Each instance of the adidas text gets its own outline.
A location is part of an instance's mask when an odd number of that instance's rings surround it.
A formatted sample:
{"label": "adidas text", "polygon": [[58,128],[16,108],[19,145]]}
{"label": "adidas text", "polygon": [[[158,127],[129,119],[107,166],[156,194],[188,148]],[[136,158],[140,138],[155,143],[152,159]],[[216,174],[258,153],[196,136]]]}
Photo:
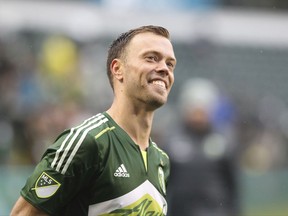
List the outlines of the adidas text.
{"label": "adidas text", "polygon": [[114,176],[117,177],[130,177],[129,173],[114,173]]}

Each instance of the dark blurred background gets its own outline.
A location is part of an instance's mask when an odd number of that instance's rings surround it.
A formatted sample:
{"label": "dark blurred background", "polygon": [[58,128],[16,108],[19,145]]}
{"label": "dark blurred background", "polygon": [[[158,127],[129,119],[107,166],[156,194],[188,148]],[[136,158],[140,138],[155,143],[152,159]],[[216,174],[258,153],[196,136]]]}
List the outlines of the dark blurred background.
{"label": "dark blurred background", "polygon": [[[230,139],[234,149],[233,156],[236,168],[239,207],[243,216],[288,216],[288,185],[288,48],[288,1],[280,0],[164,0],[101,0],[23,1],[0,0],[0,216],[8,215],[34,165],[39,161],[43,152],[65,128],[74,126],[87,117],[106,110],[112,101],[112,92],[106,77],[105,66],[107,50],[110,43],[120,33],[136,26],[152,24],[164,26],[170,30],[178,62],[175,74],[176,79],[168,104],[156,112],[152,139],[165,148],[169,126],[176,125],[181,115],[181,105],[183,101],[181,90],[188,80],[205,80],[217,86],[217,108],[213,107],[213,125]],[[200,89],[200,97],[212,98],[205,84]],[[212,150],[207,149],[214,156],[219,149]]]}

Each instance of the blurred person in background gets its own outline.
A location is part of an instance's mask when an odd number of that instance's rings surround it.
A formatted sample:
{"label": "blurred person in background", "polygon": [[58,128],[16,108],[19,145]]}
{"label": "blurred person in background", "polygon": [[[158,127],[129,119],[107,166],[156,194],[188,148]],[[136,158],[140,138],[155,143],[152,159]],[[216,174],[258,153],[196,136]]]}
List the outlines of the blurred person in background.
{"label": "blurred person in background", "polygon": [[39,54],[39,68],[46,83],[45,84],[46,91],[50,94],[51,99],[55,101],[67,101],[71,99],[80,101],[82,97],[83,93],[83,88],[82,75],[80,71],[80,49],[77,45],[75,41],[66,36],[62,35],[51,35],[44,40]]}
{"label": "blurred person in background", "polygon": [[216,86],[211,81],[200,78],[186,81],[180,94],[179,105],[180,116],[178,124],[173,125],[167,136],[168,140],[165,144],[165,149],[169,154],[171,162],[171,179],[168,190],[169,200],[169,216],[235,216],[239,215],[238,209],[237,172],[235,157],[235,144],[232,143],[231,136],[232,131],[229,125],[233,115],[233,111],[227,100],[221,100],[220,92]]}
{"label": "blurred person in background", "polygon": [[38,165],[27,181],[10,215],[102,215],[107,214],[120,215],[151,215],[167,215],[166,188],[170,171],[170,166],[168,157],[150,138],[153,118],[155,110],[165,104],[174,81],[174,71],[176,64],[176,60],[169,33],[165,28],[156,26],[144,26],[129,31],[120,35],[112,44],[108,52],[107,65],[107,74],[114,93],[114,99],[112,105],[106,112],[100,113],[88,119],[78,126],[65,131],[57,138],[54,144],[47,149]]}
{"label": "blurred person in background", "polygon": [[55,35],[46,35],[41,41],[38,34],[27,31],[23,31],[12,37],[4,37],[0,47],[0,88],[1,92],[0,99],[0,126],[3,139],[0,143],[0,152],[3,152],[0,163],[28,165],[37,163],[48,146],[51,139],[59,132],[70,126],[84,114],[83,103],[83,94],[81,78],[81,73],[79,73],[79,53],[75,42],[68,37]]}
{"label": "blurred person in background", "polygon": [[15,65],[10,61],[8,59],[1,51],[1,42],[0,44],[0,134],[1,138],[0,143],[0,163],[7,163],[9,155],[10,147],[13,140],[15,121],[13,118],[13,116],[15,109],[17,93],[16,91],[17,81],[17,74]]}

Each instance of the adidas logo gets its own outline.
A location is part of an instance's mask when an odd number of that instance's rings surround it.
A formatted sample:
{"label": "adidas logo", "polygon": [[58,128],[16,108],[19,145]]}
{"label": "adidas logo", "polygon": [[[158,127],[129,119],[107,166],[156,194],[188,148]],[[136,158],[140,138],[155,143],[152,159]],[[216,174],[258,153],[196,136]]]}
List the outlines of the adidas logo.
{"label": "adidas logo", "polygon": [[117,169],[114,174],[115,177],[130,177],[130,175],[127,171],[124,165],[125,164],[121,164]]}

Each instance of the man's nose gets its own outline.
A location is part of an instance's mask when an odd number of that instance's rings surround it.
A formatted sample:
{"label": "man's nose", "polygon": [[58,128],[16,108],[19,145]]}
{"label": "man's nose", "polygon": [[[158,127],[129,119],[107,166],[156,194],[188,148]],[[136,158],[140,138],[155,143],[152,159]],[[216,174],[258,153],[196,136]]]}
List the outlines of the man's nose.
{"label": "man's nose", "polygon": [[157,70],[156,70],[159,74],[160,72],[162,76],[167,76],[169,73],[169,69],[165,61],[160,61],[157,67]]}

